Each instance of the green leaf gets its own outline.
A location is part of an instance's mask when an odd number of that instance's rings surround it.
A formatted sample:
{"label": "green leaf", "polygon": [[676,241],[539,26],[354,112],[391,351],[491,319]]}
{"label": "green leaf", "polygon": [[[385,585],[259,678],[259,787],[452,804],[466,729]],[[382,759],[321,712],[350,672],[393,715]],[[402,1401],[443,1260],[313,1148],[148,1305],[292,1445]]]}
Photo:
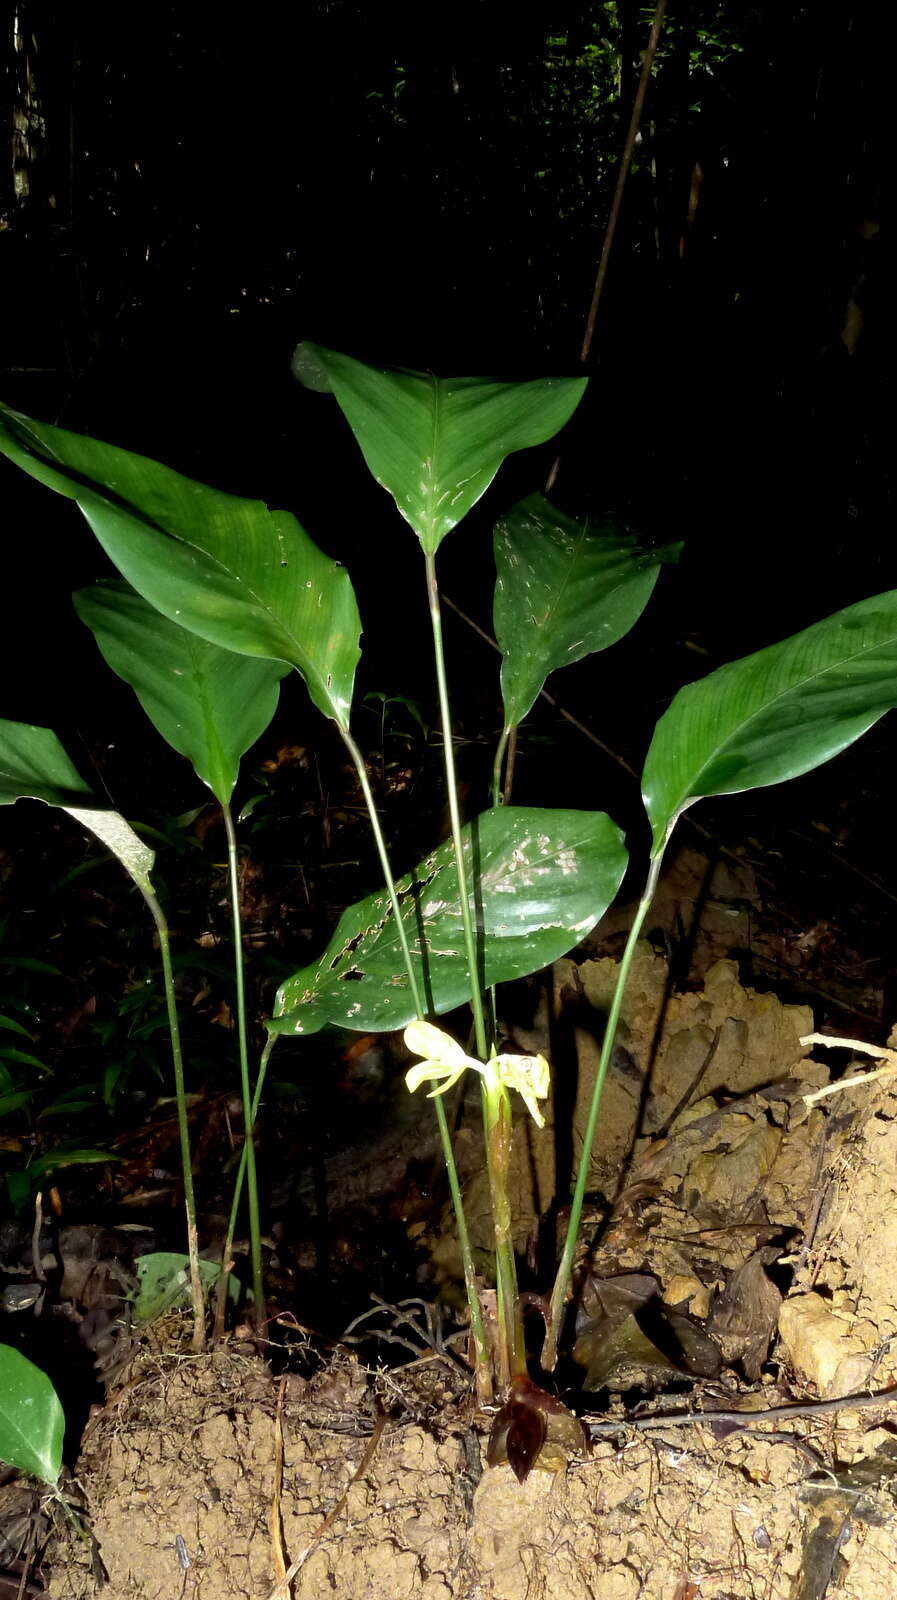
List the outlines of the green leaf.
{"label": "green leaf", "polygon": [[348,724],[355,670],[359,656],[360,620],[348,572],[324,555],[289,512],[269,510],[263,503],[230,495],[182,476],[157,461],[28,418],[0,406],[0,450],[36,479],[77,502],[94,532],[122,575],[146,600],[168,618],[220,647],[242,654],[285,661],[299,670],[318,709],[345,728]]}
{"label": "green leaf", "polygon": [[16,1020],[5,1015],[0,1015],[0,1029],[11,1031],[30,1040],[32,1037],[31,1033]]}
{"label": "green leaf", "polygon": [[661,563],[675,560],[681,547],[675,544],[658,550],[641,550],[634,537],[610,517],[597,524],[573,520],[552,506],[541,494],[533,494],[516,506],[494,526],[494,547],[497,572],[494,607],[494,628],[503,656],[501,678],[506,730],[518,724],[529,712],[550,672],[618,642],[634,624],[651,596]]}
{"label": "green leaf", "polygon": [[719,669],[679,691],[655,730],[643,772],[643,798],[653,830],[653,857],[660,854],[678,817],[697,799],[774,784],[808,772],[850,745],[897,703],[897,589],[855,604],[787,639]]}
{"label": "green leaf", "polygon": [[48,1175],[68,1166],[111,1163],[118,1162],[121,1158],[113,1152],[107,1150],[88,1148],[69,1148],[61,1147],[36,1158],[30,1163],[27,1170],[32,1183],[36,1184]]}
{"label": "green leaf", "polygon": [[33,1098],[33,1091],[27,1090],[17,1090],[0,1096],[0,1116],[4,1116],[23,1107]]}
{"label": "green leaf", "polygon": [[[627,859],[620,830],[602,813],[511,807],[488,810],[463,830],[464,849],[482,958],[482,987],[519,978],[552,962],[583,938],[605,912],[621,882]],[[381,890],[346,910],[320,960],[289,978],[278,991],[271,1032],[306,1034],[332,1024],[360,1031],[380,1031],[402,1027],[416,1016],[388,897]],[[429,1014],[443,1013],[467,1001],[470,992],[453,847],[447,840],[397,886],[413,960]]]}
{"label": "green leaf", "polygon": [[[0,968],[11,970],[19,970],[35,972],[61,977],[62,973],[60,969],[54,965],[37,958],[2,955],[0,959]],[[2,749],[2,732],[4,725],[0,718],[0,749]],[[6,997],[6,1004],[15,1004],[11,997]]]}
{"label": "green leaf", "polygon": [[[152,1252],[140,1257],[136,1263],[139,1288],[134,1309],[137,1322],[147,1323],[175,1308],[188,1307],[191,1301],[189,1256],[172,1252]],[[217,1284],[221,1269],[219,1262],[200,1259],[198,1264],[204,1291],[207,1296]],[[236,1301],[241,1293],[240,1281],[232,1276],[228,1285],[229,1297]]]}
{"label": "green leaf", "polygon": [[73,598],[77,614],[93,633],[107,664],[132,687],[157,731],[186,759],[223,806],[229,802],[238,777],[240,757],[263,734],[276,710],[280,680],[290,668],[286,662],[244,657],[215,645],[171,621],[125,583],[111,581],[79,591]]}
{"label": "green leaf", "polygon": [[50,729],[0,719],[0,804],[11,804],[21,798],[34,798],[62,808],[94,799],[92,793],[72,763],[55,733]]}
{"label": "green leaf", "polygon": [[26,1065],[34,1067],[45,1073],[50,1070],[41,1060],[31,1053],[9,1047],[1,1047],[0,1052],[0,1058],[22,1065]]}
{"label": "green leaf", "polygon": [[426,554],[434,554],[445,535],[462,519],[490,485],[507,454],[546,442],[566,423],[580,401],[588,380],[584,378],[544,378],[526,382],[503,382],[482,378],[439,379],[431,375],[369,367],[351,357],[305,342],[294,353],[293,373],[311,389],[331,388],[354,433],[374,478],[394,497],[399,510],[417,534]]}
{"label": "green leaf", "polygon": [[29,1473],[52,1486],[57,1482],[61,1466],[65,1419],[56,1391],[46,1374],[10,1345],[0,1344],[0,1459],[19,1470]]}
{"label": "green leaf", "polygon": [[[21,798],[35,798],[63,809],[98,838],[117,858],[144,894],[151,892],[150,874],[155,855],[138,837],[120,814],[96,805],[91,791],[83,782],[53,730],[0,719],[0,804],[10,804]],[[88,805],[71,802],[79,800],[94,801]]]}

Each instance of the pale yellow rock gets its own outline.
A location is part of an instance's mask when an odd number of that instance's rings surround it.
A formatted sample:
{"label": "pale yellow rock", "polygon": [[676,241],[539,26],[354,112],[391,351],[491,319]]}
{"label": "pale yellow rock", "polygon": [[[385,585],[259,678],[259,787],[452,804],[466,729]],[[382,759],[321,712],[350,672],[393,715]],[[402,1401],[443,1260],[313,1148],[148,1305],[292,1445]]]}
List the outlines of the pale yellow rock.
{"label": "pale yellow rock", "polygon": [[814,1292],[786,1299],[780,1314],[779,1333],[793,1367],[806,1380],[814,1384],[823,1398],[834,1398],[850,1394],[864,1387],[871,1373],[873,1359],[847,1321],[833,1314],[821,1296]]}
{"label": "pale yellow rock", "polygon": [[696,1276],[681,1273],[673,1275],[665,1287],[663,1297],[666,1304],[672,1307],[679,1307],[685,1302],[690,1313],[699,1318],[705,1318],[709,1313],[709,1291]]}

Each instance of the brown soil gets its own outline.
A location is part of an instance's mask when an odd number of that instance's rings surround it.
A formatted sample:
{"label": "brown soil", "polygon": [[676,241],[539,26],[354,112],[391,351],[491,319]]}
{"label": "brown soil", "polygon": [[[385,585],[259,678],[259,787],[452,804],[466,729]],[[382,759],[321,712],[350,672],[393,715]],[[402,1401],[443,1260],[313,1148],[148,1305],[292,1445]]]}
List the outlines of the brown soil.
{"label": "brown soil", "polygon": [[[843,1600],[877,1600],[897,1589],[897,1409],[854,1406],[849,1397],[897,1383],[897,1088],[889,1077],[806,1103],[833,1071],[832,1053],[799,1044],[813,1023],[808,1011],[742,988],[731,962],[712,964],[698,993],[667,997],[665,964],[643,946],[630,990],[621,1049],[613,1064],[594,1180],[617,1204],[598,1208],[599,1243],[581,1269],[593,1286],[622,1273],[653,1273],[668,1305],[699,1318],[724,1352],[723,1377],[658,1397],[657,1408],[744,1411],[745,1428],[705,1424],[640,1431],[627,1425],[621,1400],[611,1400],[617,1431],[597,1434],[591,1453],[558,1474],[535,1470],[521,1486],[507,1467],[483,1467],[488,1418],[475,1416],[458,1366],[431,1351],[410,1368],[369,1374],[344,1351],[309,1380],[277,1377],[250,1345],[236,1342],[207,1356],[172,1353],[172,1325],[159,1330],[163,1353],[140,1352],[118,1397],[90,1424],[78,1473],[108,1584],[100,1592],[84,1546],[71,1539],[55,1553],[52,1600],[185,1600],[264,1600],[275,1582],[278,1541],[286,1564],[303,1557],[291,1590],[296,1599],[395,1600],[406,1595],[429,1600],[654,1600],[816,1600],[836,1587]],[[524,1232],[553,1192],[557,1148],[549,1127],[518,1173]],[[598,1058],[591,1031],[576,1027],[575,1127]],[[614,964],[601,960],[581,965],[575,978],[592,1007],[603,1008]],[[821,1414],[763,1417],[770,1408],[824,1399],[834,1406]],[[574,980],[568,962],[554,971],[557,993]],[[277,1495],[279,1436],[283,1442],[282,1491]],[[643,1387],[672,1388],[654,1375]]]}

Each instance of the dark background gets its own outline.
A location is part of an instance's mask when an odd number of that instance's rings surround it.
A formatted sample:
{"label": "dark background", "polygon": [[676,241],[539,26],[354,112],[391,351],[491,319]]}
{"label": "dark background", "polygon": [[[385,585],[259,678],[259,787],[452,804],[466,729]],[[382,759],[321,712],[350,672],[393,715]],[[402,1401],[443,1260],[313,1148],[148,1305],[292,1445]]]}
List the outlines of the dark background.
{"label": "dark background", "polygon": [[[435,371],[511,375],[574,371],[652,11],[626,0],[523,7],[463,0],[444,8],[318,0],[241,12],[207,5],[59,6],[3,5],[0,266],[3,278],[2,396],[23,411],[161,458],[188,474],[293,510],[316,540],[350,567],[366,628],[356,718],[360,740],[376,753],[378,719],[363,703],[370,689],[414,696],[426,721],[435,721],[417,544],[369,475],[334,403],[295,384],[289,362],[297,340],[309,338],[373,361]],[[664,570],[648,614],[627,641],[554,680],[563,702],[638,770],[655,720],[680,684],[862,597],[894,586],[892,428],[894,378],[892,120],[887,42],[873,6],[670,0],[591,355],[589,395],[562,440],[557,498],[571,512],[615,510],[649,542],[685,541],[680,568]],[[150,732],[128,689],[111,678],[70,609],[70,589],[105,573],[104,559],[74,508],[0,462],[3,523],[2,715],[55,726],[85,770],[93,767],[128,816],[197,804],[192,775]],[[539,708],[521,745],[516,799],[607,808],[629,825],[638,812],[636,786]],[[555,447],[510,458],[494,487],[439,554],[444,591],[484,626],[491,625],[491,522],[514,498],[543,484]],[[482,803],[500,711],[496,658],[450,613],[446,629],[470,810]],[[293,675],[264,753],[285,739],[320,750],[322,792],[339,783],[340,751]],[[878,731],[837,775],[840,796],[892,782],[891,734]],[[735,805],[809,808],[820,791],[795,784]],[[416,800],[428,836],[436,798]],[[391,832],[400,839],[409,816],[398,808]],[[316,939],[341,899],[332,891]]]}
{"label": "dark background", "polygon": [[[303,336],[381,362],[439,371],[523,375],[574,370],[651,10],[626,1],[522,7],[461,1],[443,9],[310,0],[298,7],[258,6],[249,16],[206,5],[66,6],[22,3],[3,7],[3,162],[0,181],[4,399],[25,411],[163,458],[188,473],[295,510],[317,540],[351,564],[365,611],[366,644],[400,675],[405,628],[418,639],[399,573],[417,554],[376,492],[335,409],[290,379],[290,351]],[[574,509],[617,507],[649,538],[687,540],[685,563],[659,606],[674,611],[671,644],[698,634],[712,665],[895,581],[892,542],[893,281],[890,104],[885,43],[872,6],[671,2],[593,348],[591,394],[565,441],[558,496]],[[75,513],[3,465],[6,715],[48,720],[77,712],[78,675],[58,668],[69,647],[68,589],[103,569]],[[516,460],[484,508],[446,549],[445,589],[488,618],[491,517],[515,492],[537,486],[552,457]],[[663,696],[695,665],[665,651]]]}

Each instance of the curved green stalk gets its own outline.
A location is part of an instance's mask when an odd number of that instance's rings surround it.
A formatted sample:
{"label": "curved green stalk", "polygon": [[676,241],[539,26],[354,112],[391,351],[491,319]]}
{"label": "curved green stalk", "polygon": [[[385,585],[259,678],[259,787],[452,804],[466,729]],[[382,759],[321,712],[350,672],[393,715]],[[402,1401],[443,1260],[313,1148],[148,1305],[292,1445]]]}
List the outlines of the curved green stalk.
{"label": "curved green stalk", "polygon": [[[223,1335],[228,1281],[232,1268],[233,1245],[240,1202],[247,1164],[247,1142],[244,1138],[234,1189],[229,1220],[222,1253],[221,1274],[219,1279],[214,1333],[216,1341]],[[260,1103],[269,1059],[279,1035],[269,1034],[260,1058],[259,1069],[251,1103],[251,1122],[254,1126]]]}
{"label": "curved green stalk", "polygon": [[[435,1097],[434,1105],[456,1222],[474,1343],[477,1386],[482,1400],[489,1398],[489,1362],[487,1337],[475,1275],[475,1270],[450,1131],[442,1098]],[[354,763],[368,812],[391,905],[409,982],[409,987],[418,1018],[424,1019],[425,1014],[386,846],[362,753],[347,729],[341,729],[345,743]]]}
{"label": "curved green stalk", "polygon": [[498,743],[494,760],[491,795],[492,806],[497,806],[504,803],[502,780],[502,770],[511,730],[508,728],[504,728]]}
{"label": "curved green stalk", "polygon": [[340,728],[341,732],[357,773],[368,813],[391,905],[405,965],[412,997],[418,1017],[423,1018],[422,1000],[415,973],[396,888],[380,823],[363,756],[360,749],[347,729]]}
{"label": "curved green stalk", "polygon": [[662,852],[652,860],[644,892],[640,900],[620,963],[602,1047],[600,1064],[593,1088],[563,1251],[552,1292],[550,1318],[542,1353],[542,1367],[549,1372],[554,1369],[557,1356],[557,1343],[563,1319],[583,1205],[592,1149],[596,1131],[603,1087],[613,1051],[622,1002],[630,968],[641,929],[654,896],[662,859]]}
{"label": "curved green stalk", "polygon": [[154,892],[134,877],[156,924],[162,965],[175,1084],[175,1090],[181,1154],[193,1314],[193,1351],[200,1352],[205,1345],[205,1317],[203,1291],[200,1273],[195,1199],[190,1151],[190,1140],[181,1045],[167,920]]}
{"label": "curved green stalk", "polygon": [[262,1271],[261,1240],[254,1139],[254,1111],[249,1071],[239,879],[236,835],[229,806],[225,803],[222,808],[227,841],[228,873],[231,907],[237,1010],[237,1030],[244,1126],[244,1149],[247,1183],[254,1304],[254,1319],[258,1332],[262,1329],[265,1319],[264,1289]]}

